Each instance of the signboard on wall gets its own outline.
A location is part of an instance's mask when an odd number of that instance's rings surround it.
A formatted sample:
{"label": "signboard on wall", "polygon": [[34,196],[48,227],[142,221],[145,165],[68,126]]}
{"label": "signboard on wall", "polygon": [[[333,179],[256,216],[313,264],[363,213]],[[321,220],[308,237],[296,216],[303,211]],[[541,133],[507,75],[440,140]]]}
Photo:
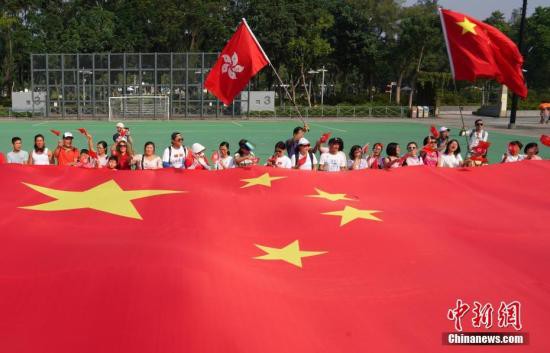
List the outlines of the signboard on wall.
{"label": "signboard on wall", "polygon": [[[248,99],[248,91],[243,91],[241,94],[241,112],[245,113],[248,111],[275,111],[275,91],[250,91],[250,99]],[[248,110],[248,104],[250,101],[250,110]]]}

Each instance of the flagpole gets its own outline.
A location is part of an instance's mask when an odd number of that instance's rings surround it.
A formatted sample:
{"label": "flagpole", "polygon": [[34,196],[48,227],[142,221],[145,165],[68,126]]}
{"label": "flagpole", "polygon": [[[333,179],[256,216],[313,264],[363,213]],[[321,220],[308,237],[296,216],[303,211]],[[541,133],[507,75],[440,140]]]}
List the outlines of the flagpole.
{"label": "flagpole", "polygon": [[[522,15],[520,25],[518,45],[519,52],[522,53],[522,47],[525,27],[525,23],[527,6],[527,0],[523,0]],[[515,92],[512,97],[512,104],[510,117],[508,127],[508,129],[514,129],[515,127],[518,105],[519,97]]]}
{"label": "flagpole", "polygon": [[[447,52],[451,69],[453,79],[455,94],[458,95],[458,91],[455,76],[455,70],[450,48],[447,35],[446,27],[443,16],[442,11],[442,7],[438,7],[438,10],[443,31],[444,37],[446,44]],[[462,130],[464,133],[467,149],[469,154],[470,147],[468,138],[465,132],[466,130],[462,109],[460,101],[458,106],[462,125]],[[459,98],[460,100],[460,95]]]}
{"label": "flagpole", "polygon": [[261,51],[267,61],[269,65],[273,70],[279,82],[279,85],[284,88],[285,93],[288,98],[292,103],[297,113],[299,118],[305,126],[306,123],[302,116],[302,115],[295,101],[290,94],[290,93],[281,78],[277,71],[269,59],[259,42],[250,28],[245,18],[242,18],[242,22],[247,28],[252,37]]}

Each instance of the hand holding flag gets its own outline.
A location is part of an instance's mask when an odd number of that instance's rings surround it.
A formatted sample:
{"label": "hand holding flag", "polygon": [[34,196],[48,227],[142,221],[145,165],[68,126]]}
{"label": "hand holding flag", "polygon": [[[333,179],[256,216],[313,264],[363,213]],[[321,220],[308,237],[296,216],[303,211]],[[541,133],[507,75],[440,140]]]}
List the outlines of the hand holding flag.
{"label": "hand holding flag", "polygon": [[50,132],[51,130],[52,134],[57,135],[55,136],[59,136],[61,135],[61,131],[59,130],[51,129]]}

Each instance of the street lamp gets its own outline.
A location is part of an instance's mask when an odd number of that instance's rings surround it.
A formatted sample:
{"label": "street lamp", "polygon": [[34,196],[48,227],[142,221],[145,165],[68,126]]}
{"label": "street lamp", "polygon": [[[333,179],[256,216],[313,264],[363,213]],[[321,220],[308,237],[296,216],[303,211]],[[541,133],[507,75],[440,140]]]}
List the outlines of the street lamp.
{"label": "street lamp", "polygon": [[84,68],[78,71],[82,74],[83,82],[82,88],[83,90],[83,108],[85,108],[86,96],[85,88],[86,80],[86,74],[92,74],[93,72],[89,70],[84,70]]}
{"label": "street lamp", "polygon": [[322,68],[317,70],[317,71],[322,73],[321,93],[321,115],[323,115],[324,103],[324,99],[325,81],[325,72],[329,71],[327,70],[326,70],[324,65],[323,64]]}

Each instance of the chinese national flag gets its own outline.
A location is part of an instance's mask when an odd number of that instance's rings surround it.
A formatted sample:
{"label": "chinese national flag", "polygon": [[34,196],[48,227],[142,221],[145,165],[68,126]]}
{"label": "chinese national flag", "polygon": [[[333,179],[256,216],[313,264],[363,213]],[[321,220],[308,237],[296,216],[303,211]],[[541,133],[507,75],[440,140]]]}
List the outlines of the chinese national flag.
{"label": "chinese national flag", "polygon": [[[232,169],[217,172],[169,169],[157,171],[120,171],[9,165],[0,166],[0,353],[279,353],[290,352],[313,353],[362,352],[391,353],[537,353],[550,351],[550,262],[548,161],[529,161],[468,169],[413,167],[338,173],[316,173],[260,167]],[[455,332],[458,323],[451,319],[458,300],[470,307],[461,319],[462,331],[529,333],[529,345],[483,345],[457,347],[443,344],[442,333]],[[475,328],[475,302],[493,305],[492,327]],[[521,304],[520,317],[514,321],[499,309],[501,302]],[[436,190],[441,197],[426,199],[429,190]],[[529,186],[518,186],[517,180],[528,180]]]}
{"label": "chinese national flag", "polygon": [[223,49],[220,56],[211,70],[204,84],[205,88],[213,94],[226,105],[230,105],[234,98],[247,84],[254,75],[270,62],[248,25],[244,18],[235,33]]}
{"label": "chinese national flag", "polygon": [[440,9],[441,21],[447,44],[448,52],[454,79],[461,80],[474,81],[478,78],[485,78],[494,79],[507,86],[520,97],[525,98],[528,92],[525,84],[522,70],[523,58],[515,43],[496,28],[466,15],[448,10]]}

